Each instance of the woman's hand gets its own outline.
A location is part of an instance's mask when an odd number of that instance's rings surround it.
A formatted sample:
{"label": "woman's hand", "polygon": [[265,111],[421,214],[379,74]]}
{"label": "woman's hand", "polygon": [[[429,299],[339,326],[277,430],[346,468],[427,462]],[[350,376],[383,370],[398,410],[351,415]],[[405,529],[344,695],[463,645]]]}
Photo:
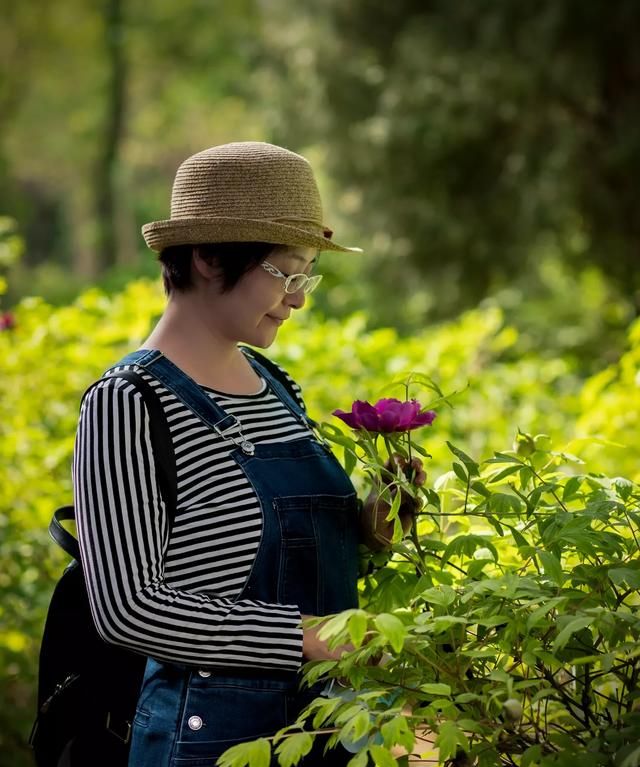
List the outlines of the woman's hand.
{"label": "woman's hand", "polygon": [[[306,660],[339,660],[345,652],[349,652],[355,649],[352,644],[341,645],[332,650],[328,646],[327,642],[319,639],[318,634],[322,628],[323,623],[310,628],[303,628],[303,655]],[[303,622],[313,617],[309,615],[300,615]]]}
{"label": "woman's hand", "polygon": [[[372,551],[381,551],[391,547],[394,529],[394,520],[385,521],[392,505],[383,498],[382,485],[372,488],[363,505],[361,520],[361,526],[365,545]],[[410,463],[400,455],[394,454],[393,461],[387,461],[384,468],[394,477],[398,468],[406,475],[410,476],[412,484],[419,488],[427,480],[421,459],[413,458]],[[401,489],[401,501],[398,515],[405,535],[410,531],[419,502],[405,491]],[[398,486],[392,486],[390,491],[392,500],[398,491]]]}

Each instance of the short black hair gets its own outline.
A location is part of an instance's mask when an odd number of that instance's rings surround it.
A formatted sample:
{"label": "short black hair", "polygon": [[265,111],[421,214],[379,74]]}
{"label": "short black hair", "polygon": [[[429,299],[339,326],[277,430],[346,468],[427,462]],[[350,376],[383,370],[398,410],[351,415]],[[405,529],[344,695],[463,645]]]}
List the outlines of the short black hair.
{"label": "short black hair", "polygon": [[197,247],[200,255],[210,265],[216,264],[220,269],[222,278],[222,291],[227,292],[233,289],[243,275],[255,268],[278,246],[272,243],[258,242],[231,242],[227,243],[190,244],[171,246],[163,249],[159,257],[162,267],[162,276],[165,292],[168,296],[172,291],[187,292],[194,287],[191,270],[193,249]]}

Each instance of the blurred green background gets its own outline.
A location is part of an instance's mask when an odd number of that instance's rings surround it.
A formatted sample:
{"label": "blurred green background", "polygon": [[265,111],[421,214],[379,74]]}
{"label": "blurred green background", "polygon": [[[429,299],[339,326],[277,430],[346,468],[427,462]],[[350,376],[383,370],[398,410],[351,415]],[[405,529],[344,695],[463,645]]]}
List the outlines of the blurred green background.
{"label": "blurred green background", "polygon": [[324,255],[320,264],[326,280],[313,305],[282,333],[273,353],[303,384],[312,414],[321,420],[356,397],[378,396],[395,375],[411,368],[432,375],[447,392],[462,391],[429,434],[433,474],[446,469],[445,438],[481,457],[509,446],[517,429],[545,432],[586,457],[594,470],[639,479],[640,327],[635,320],[640,306],[640,45],[640,5],[634,0],[544,0],[534,3],[482,0],[454,3],[443,0],[237,0],[233,4],[201,0],[104,0],[98,3],[0,0],[0,766],[30,765],[26,741],[33,712],[38,643],[50,591],[65,562],[46,537],[51,509],[70,500],[70,462],[79,395],[119,354],[136,347],[164,306],[156,264],[138,232],[144,222],[168,217],[173,174],[184,157],[209,146],[233,140],[268,140],[305,154],[317,170],[329,222],[341,242],[362,246],[365,255]]}

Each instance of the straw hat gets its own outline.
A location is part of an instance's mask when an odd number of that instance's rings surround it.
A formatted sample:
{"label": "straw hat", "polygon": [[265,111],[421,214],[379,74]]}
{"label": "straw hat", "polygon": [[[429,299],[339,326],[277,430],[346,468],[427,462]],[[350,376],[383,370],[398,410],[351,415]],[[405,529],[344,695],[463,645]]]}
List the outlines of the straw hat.
{"label": "straw hat", "polygon": [[213,147],[196,154],[184,161],[178,169],[173,186],[170,219],[145,224],[141,231],[149,248],[159,253],[167,246],[186,244],[257,241],[346,252],[361,252],[359,248],[347,248],[331,241],[332,231],[324,225],[321,200],[311,167],[305,158],[281,147],[261,142],[237,142]]}

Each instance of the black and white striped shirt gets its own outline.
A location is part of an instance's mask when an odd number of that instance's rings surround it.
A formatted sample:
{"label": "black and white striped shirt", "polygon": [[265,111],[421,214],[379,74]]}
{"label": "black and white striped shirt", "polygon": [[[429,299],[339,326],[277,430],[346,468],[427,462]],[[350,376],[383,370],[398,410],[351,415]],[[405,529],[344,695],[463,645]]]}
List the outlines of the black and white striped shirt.
{"label": "black and white striped shirt", "polygon": [[[258,551],[263,516],[251,485],[229,455],[234,445],[218,436],[155,379],[134,364],[125,368],[141,373],[159,395],[170,427],[177,467],[178,501],[174,525],[169,535],[167,514],[159,489],[150,438],[148,413],[140,393],[127,380],[110,378],[96,385],[84,400],[80,415],[73,462],[74,496],[80,544],[92,610],[97,629],[105,640],[163,660],[198,666],[233,665],[297,669],[302,661],[302,634],[298,607],[238,599]],[[255,395],[231,396],[203,387],[208,396],[241,421],[244,435],[255,443],[297,440],[310,434],[263,382],[261,390]]]}

